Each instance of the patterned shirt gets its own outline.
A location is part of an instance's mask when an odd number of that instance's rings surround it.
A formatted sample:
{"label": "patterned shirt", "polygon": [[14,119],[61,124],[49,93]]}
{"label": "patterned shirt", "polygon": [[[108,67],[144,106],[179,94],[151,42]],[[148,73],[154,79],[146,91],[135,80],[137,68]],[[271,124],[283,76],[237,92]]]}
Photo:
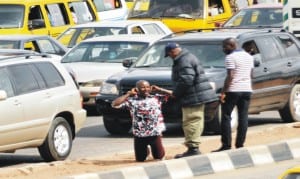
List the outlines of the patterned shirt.
{"label": "patterned shirt", "polygon": [[226,56],[225,63],[226,69],[230,69],[234,71],[232,83],[229,86],[228,92],[252,92],[252,88],[251,71],[253,67],[254,69],[254,60],[252,56],[243,50],[235,50],[234,52]]}
{"label": "patterned shirt", "polygon": [[132,117],[133,135],[137,137],[159,136],[166,128],[164,123],[163,118],[161,107],[163,102],[164,103],[168,101],[169,95],[157,94],[153,95],[150,95],[145,98],[143,98],[136,96],[132,97],[128,97],[126,101],[120,106],[124,106],[128,108]]}

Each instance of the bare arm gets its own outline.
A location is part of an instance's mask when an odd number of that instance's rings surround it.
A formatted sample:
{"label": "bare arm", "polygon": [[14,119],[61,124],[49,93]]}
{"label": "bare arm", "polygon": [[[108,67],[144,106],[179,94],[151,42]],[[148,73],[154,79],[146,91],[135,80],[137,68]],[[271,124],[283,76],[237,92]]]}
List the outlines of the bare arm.
{"label": "bare arm", "polygon": [[126,99],[130,96],[136,95],[137,94],[136,89],[137,88],[134,88],[132,89],[125,94],[117,98],[113,101],[112,102],[112,107],[117,107],[126,101]]}
{"label": "bare arm", "polygon": [[162,88],[155,85],[152,85],[151,87],[152,91],[158,92],[170,95],[171,97],[173,93],[173,91]]}

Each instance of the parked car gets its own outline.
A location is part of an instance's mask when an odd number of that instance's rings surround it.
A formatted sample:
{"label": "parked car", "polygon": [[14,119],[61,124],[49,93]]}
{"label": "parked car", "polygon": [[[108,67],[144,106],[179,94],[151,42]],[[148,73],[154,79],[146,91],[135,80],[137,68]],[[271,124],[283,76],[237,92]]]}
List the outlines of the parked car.
{"label": "parked car", "polygon": [[108,35],[127,34],[142,34],[165,35],[169,35],[173,33],[167,26],[160,22],[154,21],[141,21],[125,20],[123,21],[107,21],[91,23],[84,24],[75,26],[68,29],[61,34],[57,39],[63,44],[69,48],[71,48],[77,44],[81,41],[88,38]]}
{"label": "parked car", "polygon": [[[104,127],[112,134],[116,134],[127,133],[131,127],[131,122],[129,112],[125,110],[111,108],[111,101],[134,87],[136,81],[141,79],[146,80],[153,84],[172,90],[171,73],[171,68],[173,61],[169,58],[164,58],[165,51],[164,48],[167,43],[172,41],[179,43],[181,47],[187,49],[198,57],[205,68],[206,75],[208,76],[214,89],[219,94],[223,86],[226,73],[224,62],[225,56],[222,50],[222,42],[225,38],[232,37],[237,38],[241,47],[246,49],[255,57],[255,63],[253,85],[253,93],[249,110],[249,114],[257,114],[264,111],[273,110],[278,110],[284,122],[300,121],[300,105],[299,101],[300,87],[300,45],[298,40],[291,34],[285,31],[275,30],[239,30],[235,29],[233,30],[208,32],[204,33],[190,33],[175,37],[160,40],[154,44],[145,52],[138,59],[128,70],[113,75],[104,82],[96,99],[97,108],[103,115]],[[220,110],[214,113],[216,107],[215,103],[206,104],[205,121],[205,131],[212,133],[220,133]],[[181,123],[181,113],[180,106],[175,100],[171,100],[162,107],[165,122],[170,123]],[[236,108],[232,114],[231,126],[234,131],[237,123],[237,111]],[[128,68],[131,63],[127,60],[125,64]]]}
{"label": "parked car", "polygon": [[72,142],[75,137],[76,132],[78,132],[83,125],[86,118],[86,111],[82,109],[81,96],[76,84],[66,69],[60,63],[45,59],[40,56],[31,56],[30,58],[26,56],[20,57],[15,57],[1,58],[0,63],[0,111],[1,115],[0,120],[0,152],[12,152],[18,149],[37,147],[42,158],[46,161],[65,160],[71,152],[72,146]]}
{"label": "parked car", "polygon": [[68,50],[67,48],[55,39],[47,35],[0,35],[0,49],[20,49],[34,51],[43,54],[50,54],[54,55],[63,56]]}
{"label": "parked car", "polygon": [[80,43],[72,49],[63,57],[61,61],[65,67],[72,70],[79,84],[83,97],[83,103],[86,108],[92,107],[96,112],[95,103],[95,97],[99,92],[100,87],[107,78],[111,75],[117,72],[127,69],[122,66],[122,61],[125,59],[129,59],[134,60],[149,46],[156,41],[164,37],[160,35],[112,35],[110,36],[104,36],[88,39]]}
{"label": "parked car", "polygon": [[263,28],[267,27],[268,28],[272,27],[277,28],[282,28],[283,26],[283,5],[280,3],[260,3],[250,6],[246,7],[242,9],[225,22],[222,26],[226,28]]}

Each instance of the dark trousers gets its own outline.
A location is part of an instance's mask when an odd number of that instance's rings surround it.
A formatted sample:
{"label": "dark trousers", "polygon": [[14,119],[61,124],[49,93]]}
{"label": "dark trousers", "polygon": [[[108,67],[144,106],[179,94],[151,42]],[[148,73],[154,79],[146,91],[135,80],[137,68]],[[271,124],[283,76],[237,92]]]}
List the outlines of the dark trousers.
{"label": "dark trousers", "polygon": [[149,154],[148,146],[149,144],[151,148],[151,152],[154,159],[161,159],[164,157],[165,153],[164,146],[163,148],[161,136],[151,136],[149,137],[134,137],[134,148],[136,161],[142,161],[146,160],[146,159]]}
{"label": "dark trousers", "polygon": [[235,146],[236,148],[243,147],[245,141],[248,125],[248,110],[250,101],[251,93],[252,92],[227,92],[226,95],[225,99],[225,103],[222,103],[222,108],[221,129],[221,136],[222,146],[230,148],[232,139],[231,134],[231,114],[235,106],[237,106],[238,112],[238,124],[236,140]]}

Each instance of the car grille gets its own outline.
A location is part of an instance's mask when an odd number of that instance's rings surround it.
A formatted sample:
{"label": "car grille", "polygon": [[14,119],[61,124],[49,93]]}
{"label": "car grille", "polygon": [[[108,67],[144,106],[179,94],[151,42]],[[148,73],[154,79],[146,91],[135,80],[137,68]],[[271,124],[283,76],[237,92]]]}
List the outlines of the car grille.
{"label": "car grille", "polygon": [[[131,89],[135,87],[135,83],[134,85],[124,85],[120,86],[120,95],[122,95],[126,93],[131,90]],[[171,90],[172,88],[172,86],[170,85],[164,85],[154,84],[162,88]]]}

